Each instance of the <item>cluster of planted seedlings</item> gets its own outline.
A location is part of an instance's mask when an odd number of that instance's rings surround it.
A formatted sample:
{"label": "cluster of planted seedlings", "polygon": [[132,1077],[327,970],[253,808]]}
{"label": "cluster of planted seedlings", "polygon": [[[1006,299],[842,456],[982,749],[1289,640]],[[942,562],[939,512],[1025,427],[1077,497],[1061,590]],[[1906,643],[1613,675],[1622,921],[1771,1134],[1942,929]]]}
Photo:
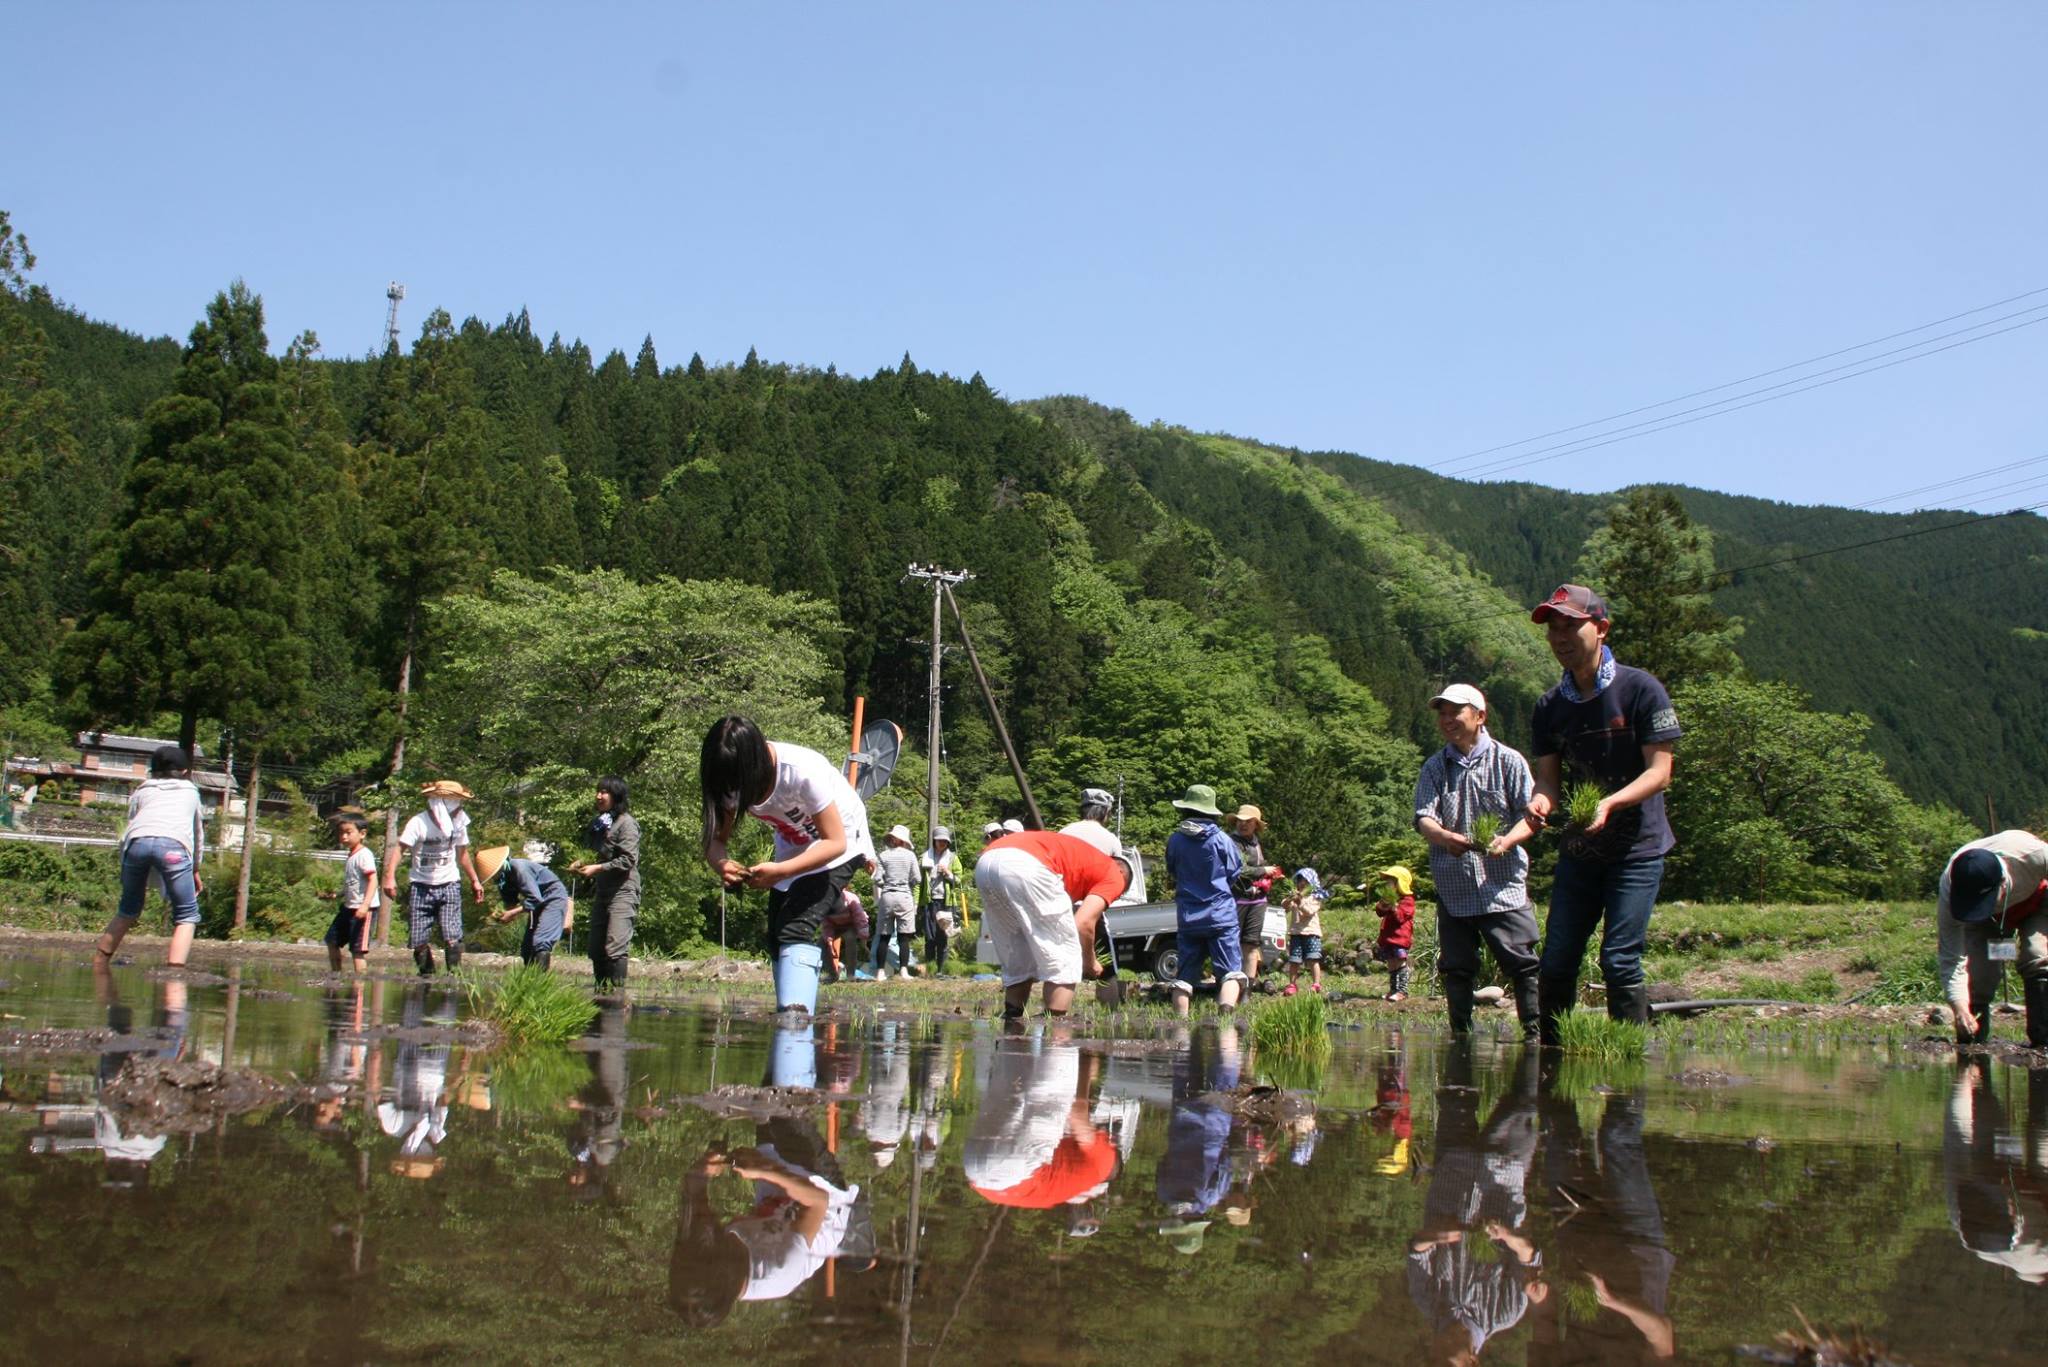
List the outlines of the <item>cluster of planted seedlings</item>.
{"label": "cluster of planted seedlings", "polygon": [[1475,850],[1483,854],[1489,852],[1494,841],[1502,834],[1503,826],[1502,818],[1498,814],[1490,812],[1481,812],[1472,821],[1469,836]]}
{"label": "cluster of planted seedlings", "polygon": [[1569,786],[1563,793],[1563,811],[1567,826],[1583,829],[1592,823],[1598,814],[1599,806],[1606,794],[1595,782],[1578,782]]}

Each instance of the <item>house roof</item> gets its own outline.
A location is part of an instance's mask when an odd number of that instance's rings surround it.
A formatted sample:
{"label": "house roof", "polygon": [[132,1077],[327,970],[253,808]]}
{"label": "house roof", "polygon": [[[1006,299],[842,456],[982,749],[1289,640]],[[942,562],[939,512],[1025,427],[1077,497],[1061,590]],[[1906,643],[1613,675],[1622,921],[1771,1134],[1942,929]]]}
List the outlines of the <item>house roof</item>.
{"label": "house roof", "polygon": [[[150,754],[164,746],[176,744],[175,740],[131,735],[102,731],[79,731],[74,741],[81,750],[111,751]],[[204,749],[195,745],[191,752],[194,759],[203,757]]]}

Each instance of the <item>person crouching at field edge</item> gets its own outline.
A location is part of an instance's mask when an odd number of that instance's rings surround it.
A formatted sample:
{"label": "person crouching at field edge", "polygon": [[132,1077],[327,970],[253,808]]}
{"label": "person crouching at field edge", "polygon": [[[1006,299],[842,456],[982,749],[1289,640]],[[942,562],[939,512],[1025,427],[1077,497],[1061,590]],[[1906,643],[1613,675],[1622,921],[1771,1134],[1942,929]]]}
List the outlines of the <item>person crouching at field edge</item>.
{"label": "person crouching at field edge", "polygon": [[1053,832],[1031,831],[1004,836],[983,849],[974,871],[975,882],[982,899],[983,924],[997,947],[1004,986],[1004,1020],[1021,1019],[1035,982],[1043,982],[1046,1014],[1057,1017],[1069,1012],[1079,980],[1101,976],[1093,945],[1103,910],[1128,888],[1132,870],[1121,856],[1112,858],[1080,838]]}
{"label": "person crouching at field edge", "polygon": [[492,918],[501,925],[524,913],[527,923],[521,938],[521,962],[550,970],[552,951],[570,928],[573,904],[561,879],[547,864],[522,858],[509,858],[509,847],[499,846],[480,851],[475,857],[480,875],[499,890],[504,908]]}
{"label": "person crouching at field edge", "polygon": [[1166,842],[1165,861],[1176,885],[1178,980],[1171,986],[1177,1014],[1184,1017],[1190,1013],[1194,981],[1206,961],[1219,980],[1218,1006],[1225,1013],[1233,1012],[1247,981],[1240,954],[1238,906],[1232,887],[1243,867],[1238,845],[1219,823],[1220,814],[1212,786],[1200,784],[1190,786],[1174,806],[1183,818]]}
{"label": "person crouching at field edge", "polygon": [[2035,1049],[2048,1049],[2048,843],[2025,830],[2008,830],[1965,844],[1952,855],[1940,879],[1937,904],[1938,969],[1953,1016],[1958,1045],[1989,1042],[1992,1003],[2003,974],[2003,955],[1993,951],[2008,945],[2022,980],[2028,1044]]}
{"label": "person crouching at field edge", "polygon": [[[815,1012],[823,951],[817,943],[823,921],[858,868],[874,856],[864,802],[838,768],[818,752],[789,742],[769,742],[751,719],[731,714],[715,723],[705,735],[700,754],[704,856],[727,886],[769,890],[767,935],[772,958],[778,1010]],[[774,830],[773,859],[748,867],[728,857],[728,846],[743,811],[757,816]]]}

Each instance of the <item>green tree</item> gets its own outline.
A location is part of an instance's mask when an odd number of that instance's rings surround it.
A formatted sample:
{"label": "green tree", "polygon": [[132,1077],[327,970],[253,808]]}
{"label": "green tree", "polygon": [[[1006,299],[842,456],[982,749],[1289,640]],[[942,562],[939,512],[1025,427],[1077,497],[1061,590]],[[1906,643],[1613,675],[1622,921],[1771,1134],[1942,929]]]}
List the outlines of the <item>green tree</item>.
{"label": "green tree", "polygon": [[202,717],[253,730],[278,724],[302,704],[308,673],[306,554],[296,503],[309,478],[282,401],[276,360],[268,354],[261,299],[239,280],[215,298],[190,335],[173,393],[152,404],[145,415],[144,445],[124,484],[126,516],[91,562],[93,591],[89,613],[64,650],[63,669],[77,710],[86,716],[138,721],[165,710],[180,717],[179,741],[190,749]]}
{"label": "green tree", "polygon": [[49,569],[34,517],[35,494],[48,466],[71,455],[74,445],[65,399],[48,381],[48,337],[29,313],[27,273],[36,265],[26,238],[16,233],[5,210],[0,210],[0,636],[8,645],[0,654],[0,710],[44,696],[55,623],[48,591]]}
{"label": "green tree", "polygon": [[1715,609],[1711,600],[1716,583],[1712,534],[1706,527],[1693,523],[1673,492],[1640,486],[1609,508],[1605,525],[1595,530],[1586,542],[1574,573],[1608,599],[1615,620],[1609,640],[1620,658],[1657,676],[1670,688],[1691,679],[1732,672],[1740,667],[1733,647],[1743,625]]}
{"label": "green tree", "polygon": [[1725,678],[1696,680],[1678,688],[1673,698],[1686,727],[1684,758],[1669,806],[1678,844],[1671,861],[1671,887],[1679,895],[1698,898],[1813,901],[1846,896],[1926,896],[1952,848],[1975,835],[1961,816],[1946,808],[1916,809],[1886,773],[1883,762],[1867,748],[1868,718],[1812,711],[1804,694],[1787,684]]}
{"label": "green tree", "polygon": [[716,906],[717,884],[701,860],[697,760],[702,736],[713,720],[729,711],[752,715],[769,734],[834,752],[845,740],[819,704],[831,678],[823,645],[838,629],[829,604],[728,581],[632,581],[614,571],[564,572],[532,580],[501,570],[483,594],[446,596],[429,608],[438,659],[432,688],[422,695],[423,745],[429,759],[459,770],[479,798],[477,809],[514,815],[520,836],[547,838],[570,847],[588,816],[592,783],[608,773],[625,777],[643,831],[646,899],[640,924],[649,944],[672,948],[702,934],[705,906]]}

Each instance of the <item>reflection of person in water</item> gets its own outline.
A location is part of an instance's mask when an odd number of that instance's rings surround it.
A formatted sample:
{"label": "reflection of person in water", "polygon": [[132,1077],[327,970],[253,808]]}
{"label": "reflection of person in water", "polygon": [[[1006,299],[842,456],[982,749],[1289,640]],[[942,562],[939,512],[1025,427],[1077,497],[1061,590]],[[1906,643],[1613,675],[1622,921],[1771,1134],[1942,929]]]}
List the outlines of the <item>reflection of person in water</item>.
{"label": "reflection of person in water", "polygon": [[188,1022],[187,985],[182,979],[161,982],[153,1035],[161,1041],[157,1048],[135,1049],[133,1011],[120,998],[118,988],[103,956],[94,964],[94,991],[106,1009],[106,1023],[113,1037],[100,1055],[93,1081],[93,1105],[53,1099],[37,1108],[44,1132],[31,1136],[32,1153],[100,1152],[105,1164],[103,1184],[110,1189],[123,1190],[147,1186],[150,1163],[166,1147],[167,1137],[128,1130],[100,1094],[138,1054],[152,1054],[168,1062],[179,1058],[184,1050]]}
{"label": "reflection of person in water", "polygon": [[[383,1132],[400,1140],[400,1155],[391,1163],[391,1171],[406,1178],[432,1178],[444,1165],[437,1146],[445,1140],[448,1110],[447,1075],[453,1047],[447,1042],[422,1043],[413,1037],[401,1041],[397,1056],[394,1100],[379,1103],[378,1118]],[[426,988],[412,985],[407,991],[401,1023],[408,1032],[455,1023],[453,994],[441,992],[434,1017],[426,1016]]]}
{"label": "reflection of person in water", "polygon": [[1546,1189],[1551,1194],[1557,1229],[1549,1252],[1551,1281],[1561,1288],[1582,1279],[1592,1289],[1599,1310],[1591,1322],[1565,1324],[1567,1296],[1551,1296],[1539,1321],[1529,1361],[1542,1363],[1615,1362],[1634,1358],[1669,1359],[1675,1355],[1674,1325],[1665,1308],[1675,1261],[1664,1232],[1660,1206],[1651,1183],[1643,1139],[1645,1101],[1640,1090],[1608,1093],[1599,1126],[1590,1142],[1581,1128],[1577,1102],[1551,1085],[1555,1077],[1547,1068],[1540,1106]]}
{"label": "reflection of person in water", "polygon": [[590,1070],[590,1081],[567,1103],[577,1117],[567,1142],[574,1164],[566,1179],[581,1200],[612,1192],[613,1164],[625,1146],[623,1134],[623,1112],[628,1089],[627,1042],[627,1007],[617,1002],[601,1008],[593,1038],[585,1041],[595,1046],[584,1054]]}
{"label": "reflection of person in water", "polygon": [[[756,1128],[756,1145],[728,1152],[710,1148],[685,1175],[677,1231],[670,1262],[669,1302],[692,1327],[710,1327],[723,1321],[737,1302],[778,1299],[790,1295],[842,1250],[861,1190],[847,1181],[811,1121],[777,1117]],[[710,1181],[729,1172],[753,1181],[757,1200],[747,1215],[727,1223],[710,1203]]]}
{"label": "reflection of person in water", "polygon": [[858,1124],[868,1141],[870,1154],[877,1168],[884,1170],[892,1166],[910,1123],[910,1048],[904,1024],[886,1020],[880,1024],[875,1038],[868,1076],[868,1094],[859,1107]]}
{"label": "reflection of person in water", "polygon": [[1001,1206],[1045,1210],[1060,1206],[1083,1207],[1106,1190],[1120,1157],[1113,1135],[1092,1120],[1091,1097],[1101,1062],[1099,1054],[1083,1051],[1064,1030],[1037,1040],[1013,1036],[997,1042],[988,1081],[964,1146],[963,1167],[968,1183],[984,1199]]}
{"label": "reflection of person in water", "polygon": [[367,1042],[363,1039],[365,983],[359,976],[346,986],[330,987],[325,995],[326,1029],[316,1098],[311,1116],[316,1129],[331,1131],[338,1128],[350,1095],[363,1081],[368,1052]]}
{"label": "reflection of person in water", "polygon": [[956,1044],[950,1047],[935,1043],[924,1050],[920,1073],[920,1084],[911,1129],[916,1165],[922,1172],[933,1172],[951,1126],[951,1100],[957,1068],[965,1052]]}
{"label": "reflection of person in water", "polygon": [[1410,1146],[1412,1131],[1412,1108],[1406,1070],[1406,1046],[1400,1031],[1393,1031],[1378,1063],[1376,1082],[1376,1106],[1371,1115],[1371,1125],[1377,1131],[1390,1135],[1394,1142],[1389,1154],[1375,1163],[1374,1170],[1379,1175],[1393,1177],[1407,1173],[1410,1167]]}
{"label": "reflection of person in water", "polygon": [[[1483,1126],[1480,1121],[1470,1041],[1458,1040],[1449,1047],[1440,1074],[1435,1162],[1425,1203],[1422,1227],[1409,1244],[1408,1279],[1411,1298],[1430,1321],[1432,1359],[1452,1363],[1476,1363],[1488,1339],[1517,1325],[1532,1304],[1542,1304],[1549,1290],[1542,1278],[1542,1259],[1525,1233],[1526,1185],[1537,1149],[1536,1055],[1526,1051]],[[1499,1256],[1483,1258],[1474,1248],[1482,1230]]]}
{"label": "reflection of person in water", "polygon": [[2048,1069],[2029,1069],[2027,1109],[2023,1132],[2012,1136],[2008,1116],[1996,1093],[1988,1059],[1979,1056],[1959,1067],[1944,1122],[1944,1166],[1950,1221],[1964,1247],[1980,1259],[2005,1268],[2032,1285],[2048,1284]]}
{"label": "reflection of person in water", "polygon": [[1207,1222],[1199,1219],[1223,1201],[1233,1177],[1227,1153],[1233,1117],[1226,1107],[1204,1097],[1211,1092],[1232,1092],[1238,1085],[1242,1059],[1236,1025],[1224,1021],[1212,1036],[1206,1031],[1197,1032],[1175,1067],[1173,1108],[1168,1122],[1167,1147],[1157,1169],[1157,1195],[1174,1219],[1161,1229],[1180,1252],[1198,1252]]}

